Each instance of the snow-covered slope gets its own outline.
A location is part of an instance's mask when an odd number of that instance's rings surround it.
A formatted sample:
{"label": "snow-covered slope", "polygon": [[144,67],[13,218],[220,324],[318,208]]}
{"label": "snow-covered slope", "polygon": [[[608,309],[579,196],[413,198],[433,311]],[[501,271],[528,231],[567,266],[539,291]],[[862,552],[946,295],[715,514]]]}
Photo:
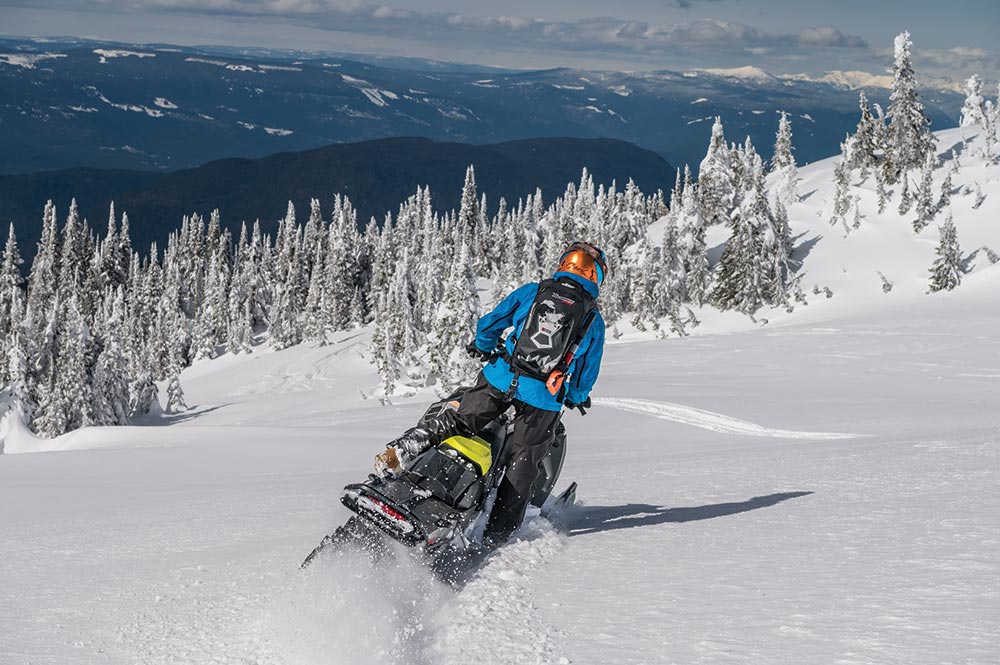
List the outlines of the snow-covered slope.
{"label": "snow-covered slope", "polygon": [[[789,207],[789,224],[795,244],[793,258],[802,263],[800,284],[809,304],[795,306],[793,313],[779,308],[758,311],[756,318],[768,326],[802,325],[866,313],[877,317],[879,312],[953,297],[957,291],[978,291],[989,302],[989,292],[1000,290],[1000,264],[991,263],[987,248],[1000,255],[1000,160],[986,158],[982,132],[976,128],[937,131],[939,166],[934,172],[933,192],[936,199],[956,157],[960,166],[952,175],[951,202],[918,234],[913,230],[914,211],[899,215],[901,185],[887,187],[888,203],[883,213],[879,215],[874,174],[862,180],[857,171],[852,173],[849,197],[857,197],[861,223],[855,230],[853,204],[845,222],[831,223],[836,188],[832,172],[841,156],[832,157],[800,168],[798,190],[801,201]],[[951,214],[968,272],[956,292],[928,294],[931,265],[935,262],[940,226]],[[740,314],[707,307],[696,312],[703,325],[688,332],[695,336],[744,330],[755,324]],[[730,232],[725,226],[708,228],[709,258],[717,262]],[[651,226],[648,235],[652,244],[660,244],[667,221],[665,217]],[[625,340],[646,338],[622,325]],[[910,173],[911,197],[917,188],[918,172]],[[881,275],[892,285],[886,293]]]}
{"label": "snow-covered slope", "polygon": [[[0,456],[0,663],[219,663],[273,665],[344,663],[754,663],[986,664],[996,662],[1000,523],[1000,307],[1000,267],[980,264],[953,293],[924,294],[937,233],[934,224],[916,238],[906,218],[869,216],[851,235],[827,224],[832,164],[803,168],[802,201],[790,213],[804,255],[805,285],[829,286],[834,297],[813,296],[793,313],[772,312],[765,326],[727,315],[707,317],[691,337],[655,341],[632,334],[609,346],[590,415],[566,415],[570,450],[563,478],[580,482],[580,502],[555,528],[537,517],[459,587],[447,587],[402,553],[396,565],[375,569],[351,555],[321,562],[302,574],[296,566],[320,537],[347,518],[336,498],[343,484],[362,478],[384,440],[413,421],[429,397],[421,394],[384,406],[363,396],[377,381],[368,364],[365,333],[345,334],[324,348],[306,346],[200,363],[183,374],[190,413],[137,427],[80,431],[44,445],[64,452]],[[999,246],[1000,167],[982,165],[968,153],[954,185],[976,178],[988,198],[973,212],[971,197],[953,196],[952,210],[965,253],[982,243]],[[7,438],[8,453],[40,445],[17,433]],[[875,269],[896,283],[885,295]],[[958,134],[944,132],[939,145],[947,149]]]}
{"label": "snow-covered slope", "polygon": [[[856,307],[861,302],[883,301],[887,298],[923,297],[928,289],[929,269],[933,263],[939,238],[938,229],[949,213],[953,216],[964,257],[986,245],[997,252],[1000,247],[1000,164],[983,158],[980,153],[986,147],[977,127],[942,131],[937,133],[940,166],[934,173],[933,193],[936,200],[946,177],[957,158],[960,166],[952,177],[952,194],[950,203],[929,226],[916,235],[911,224],[918,215],[913,211],[901,216],[898,211],[901,185],[887,188],[891,197],[884,213],[879,216],[874,175],[863,181],[854,172],[850,195],[860,197],[861,222],[858,229],[848,229],[841,223],[830,225],[835,189],[831,173],[839,156],[800,169],[799,192],[804,201],[790,208],[791,228],[799,243],[798,255],[805,264],[804,287],[828,286],[838,301],[848,308]],[[973,260],[963,286],[975,288],[985,280],[995,285],[1000,277],[1000,268],[989,262],[984,252]],[[893,284],[892,292],[884,295],[879,271]],[[977,207],[977,185],[986,197]],[[911,177],[911,193],[916,190],[914,173]],[[853,211],[847,220],[847,225],[853,225]]]}

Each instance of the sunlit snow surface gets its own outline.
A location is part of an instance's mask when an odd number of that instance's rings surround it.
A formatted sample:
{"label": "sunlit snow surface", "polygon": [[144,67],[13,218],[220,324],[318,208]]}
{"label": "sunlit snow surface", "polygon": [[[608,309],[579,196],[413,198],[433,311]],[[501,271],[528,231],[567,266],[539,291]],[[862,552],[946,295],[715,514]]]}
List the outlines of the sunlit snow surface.
{"label": "sunlit snow surface", "polygon": [[[554,526],[536,517],[506,546],[452,588],[398,550],[394,564],[375,568],[353,554],[323,559],[303,574],[297,566],[318,540],[348,517],[337,501],[341,486],[363,478],[383,441],[413,422],[431,396],[422,393],[387,407],[365,397],[377,382],[367,358],[365,333],[341,334],[326,348],[308,346],[199,363],[182,376],[191,412],[147,426],[83,430],[47,443],[7,432],[7,453],[46,449],[62,452],[0,455],[0,664],[92,663],[304,665],[338,663],[703,663],[927,665],[997,663],[1000,624],[1000,266],[979,265],[953,293],[924,295],[937,224],[914,238],[906,220],[869,218],[848,237],[815,214],[829,195],[830,163],[803,168],[805,201],[791,210],[800,244],[821,235],[806,258],[807,282],[831,287],[834,297],[813,296],[792,314],[769,312],[766,326],[736,315],[705,313],[691,338],[655,340],[628,330],[608,348],[592,412],[565,416],[570,445],[562,482],[579,481],[579,503]],[[1000,167],[982,167],[976,174],[988,199],[974,212],[967,196],[952,199],[958,234],[966,253],[985,242],[1000,251]],[[876,268],[897,282],[891,294],[882,294]]]}

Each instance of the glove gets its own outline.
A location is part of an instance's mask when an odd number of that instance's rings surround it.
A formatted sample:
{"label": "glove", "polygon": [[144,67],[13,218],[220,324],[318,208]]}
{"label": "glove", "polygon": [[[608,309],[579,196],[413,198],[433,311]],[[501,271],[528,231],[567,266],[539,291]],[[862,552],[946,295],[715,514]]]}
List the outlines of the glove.
{"label": "glove", "polygon": [[476,341],[472,340],[465,348],[466,353],[471,357],[478,359],[485,362],[493,355],[489,352],[483,351],[476,346]]}
{"label": "glove", "polygon": [[391,446],[375,457],[374,466],[375,474],[383,478],[393,478],[398,476],[403,470],[402,457],[406,454],[401,450]]}
{"label": "glove", "polygon": [[591,408],[592,402],[589,396],[583,401],[578,403],[568,400],[564,401],[564,405],[568,410],[578,409],[582,415],[586,415],[586,409]]}

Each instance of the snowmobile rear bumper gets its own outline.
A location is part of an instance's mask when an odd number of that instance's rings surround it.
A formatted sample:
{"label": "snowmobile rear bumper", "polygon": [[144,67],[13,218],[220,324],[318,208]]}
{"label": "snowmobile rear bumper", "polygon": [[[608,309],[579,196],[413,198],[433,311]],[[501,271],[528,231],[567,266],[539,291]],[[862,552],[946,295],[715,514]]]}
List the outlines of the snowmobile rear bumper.
{"label": "snowmobile rear bumper", "polygon": [[[440,541],[445,533],[451,533],[462,515],[436,499],[413,492],[410,484],[389,480],[379,489],[368,483],[354,484],[346,486],[341,496],[342,503],[368,523],[392,538],[408,546],[431,546]],[[396,498],[394,494],[406,494]]]}

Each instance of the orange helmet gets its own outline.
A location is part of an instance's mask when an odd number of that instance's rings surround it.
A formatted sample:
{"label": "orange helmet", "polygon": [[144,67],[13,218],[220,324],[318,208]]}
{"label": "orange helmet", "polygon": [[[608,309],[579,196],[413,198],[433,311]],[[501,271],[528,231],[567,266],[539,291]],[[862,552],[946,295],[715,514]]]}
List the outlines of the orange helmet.
{"label": "orange helmet", "polygon": [[603,283],[605,277],[608,272],[605,253],[593,244],[580,241],[572,243],[565,251],[561,257],[557,272],[565,272],[579,275],[599,285]]}

